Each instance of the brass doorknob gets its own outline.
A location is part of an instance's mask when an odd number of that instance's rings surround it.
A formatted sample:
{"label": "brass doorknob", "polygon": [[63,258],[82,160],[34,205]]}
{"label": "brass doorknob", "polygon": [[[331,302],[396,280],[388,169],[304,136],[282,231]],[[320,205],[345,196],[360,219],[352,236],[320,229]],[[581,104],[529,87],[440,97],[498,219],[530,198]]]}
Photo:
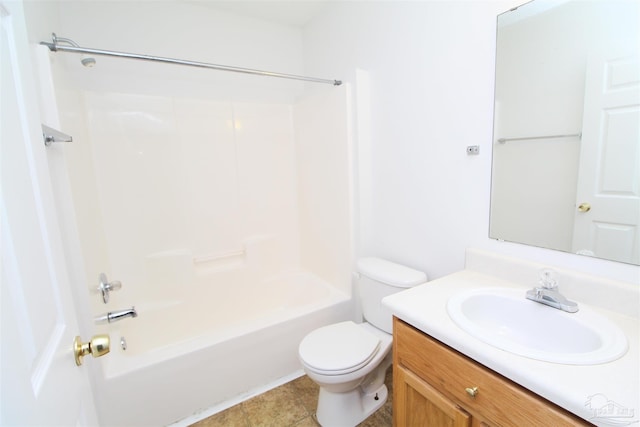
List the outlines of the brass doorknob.
{"label": "brass doorknob", "polygon": [[465,388],[465,390],[471,397],[475,398],[479,392],[478,387],[473,387],[471,388]]}
{"label": "brass doorknob", "polygon": [[584,213],[590,211],[591,207],[589,203],[584,202],[579,205],[578,208],[579,211]]}
{"label": "brass doorknob", "polygon": [[75,337],[73,346],[76,365],[81,366],[83,357],[90,354],[94,357],[100,357],[110,352],[110,337],[106,334],[93,336],[89,342],[83,343],[80,336]]}

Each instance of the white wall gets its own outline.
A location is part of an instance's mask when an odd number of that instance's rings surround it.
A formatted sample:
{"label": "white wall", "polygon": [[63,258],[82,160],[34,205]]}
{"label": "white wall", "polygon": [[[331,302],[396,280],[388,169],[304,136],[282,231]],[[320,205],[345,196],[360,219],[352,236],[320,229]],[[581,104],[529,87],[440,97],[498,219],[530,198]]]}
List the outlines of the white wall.
{"label": "white wall", "polygon": [[[367,72],[369,84],[356,84],[354,105],[365,90],[370,99],[370,119],[358,121],[357,136],[370,135],[370,147],[366,138],[358,138],[358,150],[369,150],[372,161],[371,182],[359,182],[360,186],[373,189],[370,206],[361,206],[361,217],[371,218],[371,224],[360,230],[360,255],[376,255],[422,269],[432,278],[463,268],[464,248],[488,235],[488,196],[493,96],[493,64],[495,16],[500,8],[488,3],[426,2],[341,2],[335,4],[304,30],[307,74],[332,75],[350,82],[356,81],[356,68]],[[481,145],[480,156],[466,156],[466,145]]]}
{"label": "white wall", "polygon": [[[640,277],[640,268],[515,244],[497,242],[488,238],[492,135],[496,16],[520,3],[516,1],[351,2],[335,3],[305,29],[304,38],[306,73],[318,75],[329,75],[356,83],[357,69],[368,71],[369,83],[365,95],[371,98],[370,119],[364,121],[370,128],[362,128],[362,121],[355,120],[358,148],[371,153],[371,163],[359,166],[372,169],[371,182],[360,182],[359,188],[372,188],[371,205],[361,205],[360,218],[366,218],[367,227],[360,230],[359,254],[385,257],[426,271],[432,279],[463,268],[465,247],[479,247],[530,259],[551,265],[560,265],[599,275],[637,282]],[[466,145],[480,145],[480,156],[466,156]],[[357,104],[360,95],[357,83],[353,102]]]}
{"label": "white wall", "polygon": [[[339,87],[318,87],[315,92],[299,100],[294,107],[294,120],[296,148],[297,186],[297,196],[300,227],[300,250],[301,264],[304,269],[315,272],[330,283],[342,284],[345,276],[350,277],[353,253],[352,218],[352,201],[353,193],[351,177],[352,148],[348,125],[349,110],[348,99],[349,87],[343,85]],[[342,290],[346,293],[350,293],[350,287]]]}
{"label": "white wall", "polygon": [[[59,25],[40,25],[31,41],[50,40],[50,33],[55,31],[58,36],[71,38],[81,46],[183,59],[231,66],[278,71],[294,74],[302,74],[302,41],[299,29],[218,11],[208,6],[206,2],[154,1],[60,1]],[[303,84],[281,79],[268,79],[269,83],[265,85],[265,77],[247,75],[98,56],[96,66],[89,70],[79,65],[79,55],[66,54],[62,56],[77,86],[94,90],[109,90],[129,93],[154,94],[161,85],[165,94],[239,101],[263,99],[273,102],[289,102],[303,89]]]}

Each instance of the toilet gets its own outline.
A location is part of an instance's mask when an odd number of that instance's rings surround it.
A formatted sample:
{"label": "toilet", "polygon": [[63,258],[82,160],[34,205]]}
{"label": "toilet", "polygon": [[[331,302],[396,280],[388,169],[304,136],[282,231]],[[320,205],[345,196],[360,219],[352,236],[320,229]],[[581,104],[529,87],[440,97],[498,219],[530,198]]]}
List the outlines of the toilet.
{"label": "toilet", "polygon": [[307,376],[320,386],[316,417],[322,427],[352,427],[357,425],[383,405],[387,399],[388,391],[384,383],[386,371],[392,362],[392,314],[381,302],[384,297],[428,281],[425,273],[378,258],[362,258],[357,261],[358,277],[358,290],[365,322],[358,324],[352,321],[341,322],[318,328],[304,337],[299,346],[299,359]]}

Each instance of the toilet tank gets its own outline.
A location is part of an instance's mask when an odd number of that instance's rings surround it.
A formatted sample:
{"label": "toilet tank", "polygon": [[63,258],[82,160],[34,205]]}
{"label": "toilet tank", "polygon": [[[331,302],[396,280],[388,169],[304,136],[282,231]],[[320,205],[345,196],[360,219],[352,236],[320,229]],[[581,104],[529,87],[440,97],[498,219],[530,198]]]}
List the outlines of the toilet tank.
{"label": "toilet tank", "polygon": [[387,296],[426,282],[427,278],[425,273],[405,266],[378,258],[360,258],[357,263],[359,278],[358,288],[364,317],[366,321],[379,329],[392,334],[392,312],[382,305],[382,299]]}

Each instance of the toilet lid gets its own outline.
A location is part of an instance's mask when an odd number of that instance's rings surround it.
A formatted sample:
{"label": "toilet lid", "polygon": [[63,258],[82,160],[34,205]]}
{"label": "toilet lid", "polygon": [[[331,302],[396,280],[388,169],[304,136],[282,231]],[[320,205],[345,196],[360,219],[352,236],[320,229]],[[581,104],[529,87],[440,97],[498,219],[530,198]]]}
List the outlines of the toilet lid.
{"label": "toilet lid", "polygon": [[345,374],[359,369],[370,361],[377,352],[380,346],[380,338],[351,321],[347,321],[319,328],[306,336],[302,341],[299,347],[299,355],[302,362],[309,368],[315,371],[329,375]]}

